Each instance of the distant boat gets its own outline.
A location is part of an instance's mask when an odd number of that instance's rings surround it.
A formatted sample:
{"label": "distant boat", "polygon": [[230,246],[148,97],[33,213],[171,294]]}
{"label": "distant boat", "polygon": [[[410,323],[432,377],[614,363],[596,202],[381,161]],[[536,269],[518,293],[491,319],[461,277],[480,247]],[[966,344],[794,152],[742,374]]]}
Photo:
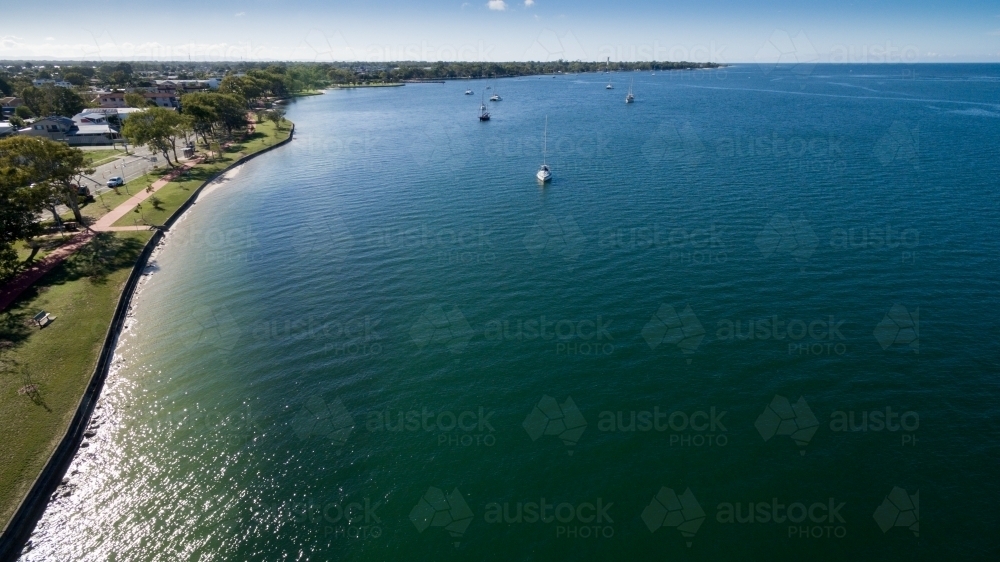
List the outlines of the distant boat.
{"label": "distant boat", "polygon": [[490,121],[490,114],[487,109],[485,102],[481,100],[481,104],[480,108],[479,119],[481,121]]}
{"label": "distant boat", "polygon": [[625,99],[626,103],[629,104],[634,102],[634,96],[632,92],[632,83],[630,80],[630,83],[629,90]]}
{"label": "distant boat", "polygon": [[546,115],[545,123],[545,127],[543,131],[543,162],[536,174],[536,178],[543,183],[550,181],[552,177],[551,171],[550,170],[546,163],[547,149],[547,117]]}
{"label": "distant boat", "polygon": [[465,95],[473,95],[474,93],[471,89],[467,89],[465,92]]}
{"label": "distant boat", "polygon": [[606,63],[606,71],[609,75],[609,80],[607,86],[606,84],[606,89],[610,90],[614,88],[611,82],[609,66],[610,62],[610,58],[608,56]]}
{"label": "distant boat", "polygon": [[494,94],[489,98],[491,102],[495,102],[502,101],[502,98],[499,96],[497,87],[493,89]]}

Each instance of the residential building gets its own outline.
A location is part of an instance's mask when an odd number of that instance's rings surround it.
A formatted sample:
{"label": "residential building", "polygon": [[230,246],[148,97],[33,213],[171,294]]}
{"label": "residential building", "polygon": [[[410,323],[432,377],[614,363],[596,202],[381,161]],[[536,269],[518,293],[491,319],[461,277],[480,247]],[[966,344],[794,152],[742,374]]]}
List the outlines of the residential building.
{"label": "residential building", "polygon": [[[179,95],[174,91],[150,91],[146,90],[142,91],[136,90],[135,93],[139,93],[146,99],[147,103],[151,101],[158,107],[173,108],[179,108]],[[98,93],[94,101],[98,104],[100,108],[126,108],[127,104],[125,100],[125,92],[117,91],[103,92]]]}
{"label": "residential building", "polygon": [[16,108],[24,103],[19,97],[4,97],[0,99],[0,115],[6,116],[13,114]]}
{"label": "residential building", "polygon": [[71,88],[74,86],[70,83],[64,80],[44,79],[35,79],[31,81],[34,87],[41,87],[47,85],[53,85],[58,87]]}
{"label": "residential building", "polygon": [[121,138],[119,132],[106,123],[102,124],[83,123],[79,124],[72,119],[60,116],[51,116],[35,120],[30,126],[19,131],[22,135],[43,137],[56,141],[65,142],[71,146],[90,145],[110,145]]}

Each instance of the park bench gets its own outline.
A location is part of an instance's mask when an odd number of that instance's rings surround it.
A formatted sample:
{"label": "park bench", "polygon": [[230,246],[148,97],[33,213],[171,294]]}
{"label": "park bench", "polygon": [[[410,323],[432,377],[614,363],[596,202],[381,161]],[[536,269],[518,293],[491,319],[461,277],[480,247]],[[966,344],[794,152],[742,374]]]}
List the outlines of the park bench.
{"label": "park bench", "polygon": [[49,324],[57,318],[48,313],[44,311],[41,311],[33,317],[32,320],[39,328],[43,328]]}

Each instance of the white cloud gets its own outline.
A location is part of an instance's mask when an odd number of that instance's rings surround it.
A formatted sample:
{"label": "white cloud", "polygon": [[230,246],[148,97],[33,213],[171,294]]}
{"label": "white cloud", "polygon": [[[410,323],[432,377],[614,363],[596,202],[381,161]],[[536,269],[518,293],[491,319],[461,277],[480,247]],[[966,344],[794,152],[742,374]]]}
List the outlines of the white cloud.
{"label": "white cloud", "polygon": [[507,8],[507,3],[503,0],[489,0],[486,5],[490,10],[499,11],[505,11]]}
{"label": "white cloud", "polygon": [[534,0],[524,0],[524,6],[529,8],[533,6],[534,6],[535,2]]}
{"label": "white cloud", "polygon": [[235,14],[235,17],[240,18],[245,16],[246,14],[246,12],[239,12]]}
{"label": "white cloud", "polygon": [[53,37],[47,37],[46,36],[45,41],[53,41],[56,39]]}

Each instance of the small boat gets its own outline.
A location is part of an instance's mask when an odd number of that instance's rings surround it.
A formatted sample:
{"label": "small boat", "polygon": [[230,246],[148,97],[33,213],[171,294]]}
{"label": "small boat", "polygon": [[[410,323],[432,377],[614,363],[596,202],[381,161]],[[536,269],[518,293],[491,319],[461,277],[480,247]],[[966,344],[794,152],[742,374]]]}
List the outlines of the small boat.
{"label": "small boat", "polygon": [[611,82],[610,75],[609,65],[610,63],[610,59],[608,56],[606,63],[606,73],[609,74],[609,80],[607,86],[606,84],[606,89],[610,90],[614,88]]}
{"label": "small boat", "polygon": [[471,89],[467,89],[464,94],[465,95],[473,95],[474,93]]}
{"label": "small boat", "polygon": [[552,176],[551,172],[546,163],[547,147],[547,117],[546,115],[545,126],[543,133],[543,162],[536,174],[536,178],[543,184],[551,180]]}
{"label": "small boat", "polygon": [[625,99],[626,103],[629,104],[634,102],[634,96],[632,92],[632,82],[630,82],[629,90]]}
{"label": "small boat", "polygon": [[487,110],[487,107],[484,101],[481,101],[480,111],[479,116],[479,121],[490,121],[490,114]]}

